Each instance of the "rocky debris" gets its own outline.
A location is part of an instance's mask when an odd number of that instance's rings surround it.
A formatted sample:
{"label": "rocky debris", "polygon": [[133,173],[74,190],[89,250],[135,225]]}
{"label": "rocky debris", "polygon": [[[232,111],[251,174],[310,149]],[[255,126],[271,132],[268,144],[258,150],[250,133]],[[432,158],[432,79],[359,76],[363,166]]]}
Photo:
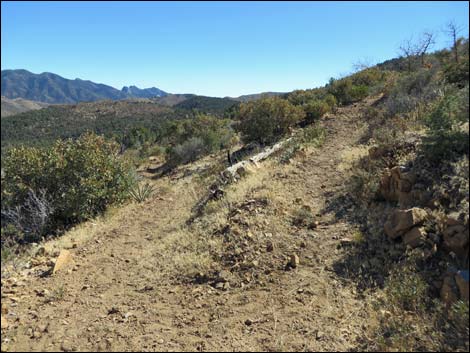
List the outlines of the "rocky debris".
{"label": "rocky debris", "polygon": [[405,245],[414,248],[422,244],[426,237],[426,232],[424,228],[422,227],[414,227],[403,235],[403,241]]}
{"label": "rocky debris", "polygon": [[427,212],[424,209],[416,208],[417,207],[406,210],[395,210],[388,218],[384,226],[385,233],[392,239],[395,239],[403,235],[409,231],[414,227],[422,225],[428,216]]}
{"label": "rocky debris", "polygon": [[69,250],[62,250],[61,251],[55,263],[54,267],[51,274],[55,274],[58,270],[59,271],[63,269],[73,262],[72,256]]}

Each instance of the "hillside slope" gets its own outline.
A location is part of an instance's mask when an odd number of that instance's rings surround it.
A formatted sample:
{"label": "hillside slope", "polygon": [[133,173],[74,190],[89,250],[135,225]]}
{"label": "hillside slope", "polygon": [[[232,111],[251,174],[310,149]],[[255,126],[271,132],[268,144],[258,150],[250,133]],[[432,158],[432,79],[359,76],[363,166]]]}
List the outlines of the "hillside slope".
{"label": "hillside slope", "polygon": [[[344,255],[343,245],[351,239],[356,230],[346,221],[337,219],[331,196],[341,192],[347,177],[340,167],[345,157],[359,142],[365,124],[359,118],[362,105],[339,108],[336,116],[322,117],[321,124],[327,131],[326,143],[319,149],[310,148],[299,154],[287,166],[273,160],[264,162],[256,171],[228,188],[223,199],[211,205],[210,209],[191,226],[185,225],[192,208],[204,189],[197,176],[204,173],[204,160],[194,167],[197,173],[184,172],[151,181],[159,191],[143,204],[130,204],[101,219],[81,225],[58,240],[46,243],[46,257],[37,257],[31,263],[32,268],[19,271],[11,267],[5,269],[2,281],[2,313],[7,312],[8,328],[2,331],[2,350],[156,350],[160,351],[197,350],[247,351],[258,350],[348,350],[357,348],[375,320],[370,306],[371,296],[357,294],[355,284],[340,278],[333,268]],[[70,248],[75,264],[51,276],[47,275],[49,258],[63,248]],[[306,229],[292,224],[292,209],[311,209],[319,224],[315,229]],[[295,268],[285,268],[296,254],[300,261]],[[205,159],[206,169],[215,161]]]}
{"label": "hillside slope", "polygon": [[40,109],[47,106],[49,104],[40,102],[32,101],[20,98],[12,99],[7,98],[2,96],[1,99],[1,117],[4,117],[17,114],[31,110],[35,110]]}

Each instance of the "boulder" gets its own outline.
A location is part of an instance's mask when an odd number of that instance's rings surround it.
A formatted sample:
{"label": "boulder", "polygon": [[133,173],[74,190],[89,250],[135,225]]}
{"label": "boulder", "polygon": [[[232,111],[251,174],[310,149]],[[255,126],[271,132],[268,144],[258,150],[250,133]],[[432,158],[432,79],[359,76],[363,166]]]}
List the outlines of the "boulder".
{"label": "boulder", "polygon": [[446,227],[443,232],[444,246],[450,251],[454,252],[458,256],[465,259],[468,255],[469,247],[469,228],[459,224],[453,225]]}
{"label": "boulder", "polygon": [[403,235],[403,241],[405,245],[414,248],[420,245],[425,240],[426,236],[426,232],[423,227],[414,227]]}
{"label": "boulder", "polygon": [[454,303],[459,300],[457,289],[457,287],[453,276],[448,275],[444,278],[440,292],[440,296],[442,301],[448,305],[450,305]]}
{"label": "boulder", "polygon": [[402,236],[414,227],[417,226],[422,225],[427,217],[427,213],[424,209],[416,208],[417,207],[406,210],[395,210],[388,218],[384,226],[385,233],[392,239]]}
{"label": "boulder", "polygon": [[385,200],[393,202],[398,202],[402,208],[411,206],[413,204],[414,198],[411,193],[417,178],[413,172],[406,172],[405,167],[397,166],[390,169],[386,169],[382,175],[380,183],[379,193]]}

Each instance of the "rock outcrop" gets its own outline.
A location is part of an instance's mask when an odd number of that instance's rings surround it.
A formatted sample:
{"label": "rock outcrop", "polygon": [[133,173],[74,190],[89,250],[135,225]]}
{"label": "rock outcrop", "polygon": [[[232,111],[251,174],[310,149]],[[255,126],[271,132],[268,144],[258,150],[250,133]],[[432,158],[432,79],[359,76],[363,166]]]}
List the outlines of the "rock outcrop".
{"label": "rock outcrop", "polygon": [[[403,236],[411,231],[413,227],[418,227],[422,225],[428,216],[427,212],[424,209],[416,208],[417,207],[406,210],[396,210],[390,215],[385,224],[384,227],[385,232],[389,238],[394,239]],[[415,231],[408,236],[409,240],[416,237]]]}

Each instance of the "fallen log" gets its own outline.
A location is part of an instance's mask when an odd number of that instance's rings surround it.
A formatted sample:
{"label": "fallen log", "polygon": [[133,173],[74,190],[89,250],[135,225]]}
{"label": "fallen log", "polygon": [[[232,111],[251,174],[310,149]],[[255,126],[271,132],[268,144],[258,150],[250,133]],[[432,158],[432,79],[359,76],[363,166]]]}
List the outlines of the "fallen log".
{"label": "fallen log", "polygon": [[284,144],[291,140],[291,137],[274,145],[253,156],[247,160],[241,161],[229,167],[222,171],[219,177],[209,188],[209,192],[200,199],[192,209],[192,215],[186,223],[190,224],[197,218],[201,216],[205,207],[209,201],[223,197],[224,193],[223,188],[227,185],[236,181],[251,171],[259,167],[259,163],[264,160],[277,151],[281,149]]}

